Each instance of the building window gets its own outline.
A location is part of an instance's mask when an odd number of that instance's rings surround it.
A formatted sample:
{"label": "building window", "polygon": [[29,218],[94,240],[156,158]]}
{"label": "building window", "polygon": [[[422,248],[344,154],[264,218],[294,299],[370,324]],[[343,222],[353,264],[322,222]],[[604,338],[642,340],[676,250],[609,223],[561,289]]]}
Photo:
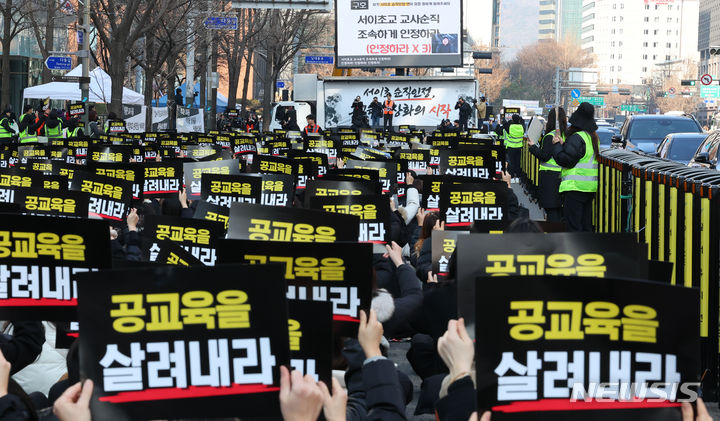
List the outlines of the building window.
{"label": "building window", "polygon": [[647,72],[647,67],[642,67],[642,72],[645,72],[643,73]]}
{"label": "building window", "polygon": [[650,34],[649,33],[649,32],[646,28],[644,31],[645,36],[646,35]]}
{"label": "building window", "polygon": [[647,17],[644,17],[644,22],[649,22],[649,17],[645,16]]}
{"label": "building window", "polygon": [[643,47],[648,47],[648,42],[644,42],[643,45]]}
{"label": "building window", "polygon": [[666,43],[666,48],[672,48],[672,43]]}
{"label": "building window", "polygon": [[644,60],[647,60],[648,56],[647,54],[644,54],[643,57]]}

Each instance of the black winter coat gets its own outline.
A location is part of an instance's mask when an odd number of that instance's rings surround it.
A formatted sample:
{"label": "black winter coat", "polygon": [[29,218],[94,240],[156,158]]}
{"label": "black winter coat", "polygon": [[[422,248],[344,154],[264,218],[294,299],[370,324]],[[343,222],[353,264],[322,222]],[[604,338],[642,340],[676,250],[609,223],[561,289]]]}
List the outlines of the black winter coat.
{"label": "black winter coat", "polygon": [[459,118],[465,120],[463,119],[468,119],[472,113],[472,107],[466,102],[462,102],[464,103],[457,102],[455,108],[455,109],[459,109]]}
{"label": "black winter coat", "polygon": [[370,109],[370,113],[371,117],[380,118],[383,116],[383,106],[381,102],[377,101],[378,102],[375,101],[371,102],[368,108]]}
{"label": "black winter coat", "polygon": [[[538,193],[540,206],[546,209],[557,208],[562,207],[562,200],[559,192],[560,178],[560,171],[551,171],[541,170],[539,173],[539,180]],[[548,134],[540,141],[540,147],[534,145],[529,148],[530,153],[537,157],[540,162],[544,163],[550,160],[553,156],[553,142],[552,144],[553,134]]]}
{"label": "black winter coat", "polygon": [[348,396],[346,415],[347,421],[389,421],[406,420],[405,413],[405,402],[397,371],[392,360],[382,359],[364,365],[365,358],[362,350],[356,340],[352,339],[346,341],[343,353],[349,364],[345,377],[345,382],[347,386]]}
{"label": "black winter coat", "polygon": [[423,297],[420,280],[415,275],[414,268],[408,264],[404,264],[397,267],[396,271],[397,281],[400,290],[400,294],[394,297],[394,303],[395,309],[391,318],[383,323],[384,336],[391,338],[402,338],[411,336],[414,332],[409,323],[418,317],[422,309],[423,301]]}
{"label": "black winter coat", "polygon": [[34,362],[41,352],[43,343],[45,342],[45,333],[41,322],[37,321],[12,321],[13,331],[13,335],[0,335],[0,350],[6,359],[11,365],[11,374],[16,373]]}
{"label": "black winter coat", "polygon": [[561,167],[568,168],[573,168],[586,153],[585,146],[585,142],[579,134],[574,134],[566,139],[565,143],[558,143],[553,145],[552,154],[555,160]]}
{"label": "black winter coat", "polygon": [[[438,401],[436,405],[437,416],[440,421],[466,421],[476,409],[477,405],[476,400],[476,392],[470,376],[465,376],[453,382],[448,388],[448,395]],[[479,419],[481,414],[477,414]]]}

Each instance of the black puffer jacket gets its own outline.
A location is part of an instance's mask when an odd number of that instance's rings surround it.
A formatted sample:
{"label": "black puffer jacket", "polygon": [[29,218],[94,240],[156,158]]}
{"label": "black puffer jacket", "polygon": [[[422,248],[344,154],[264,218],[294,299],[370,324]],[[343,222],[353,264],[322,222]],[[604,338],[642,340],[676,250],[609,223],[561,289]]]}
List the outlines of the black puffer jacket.
{"label": "black puffer jacket", "polygon": [[586,149],[585,142],[579,134],[574,134],[566,139],[565,143],[557,143],[553,145],[552,153],[553,157],[558,164],[559,165],[565,168],[573,168],[586,153]]}

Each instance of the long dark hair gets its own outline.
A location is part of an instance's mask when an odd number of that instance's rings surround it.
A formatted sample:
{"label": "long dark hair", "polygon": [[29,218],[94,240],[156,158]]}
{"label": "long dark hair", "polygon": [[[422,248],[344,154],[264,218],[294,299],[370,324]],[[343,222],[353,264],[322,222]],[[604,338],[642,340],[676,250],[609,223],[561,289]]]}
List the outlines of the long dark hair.
{"label": "long dark hair", "polygon": [[425,216],[423,224],[419,238],[416,243],[415,250],[416,256],[419,256],[422,249],[423,244],[425,240],[431,237],[435,223],[440,219],[437,212],[428,212]]}
{"label": "long dark hair", "polygon": [[[545,129],[545,133],[549,134],[558,128],[562,136],[567,132],[567,119],[565,110],[561,107],[553,108],[549,113]],[[556,110],[558,110],[557,113],[560,117],[558,122],[556,118]]]}
{"label": "long dark hair", "polygon": [[[585,131],[590,135],[596,159],[599,157],[599,137],[595,131],[591,132]],[[566,138],[568,138],[574,134],[584,131],[580,128],[571,125],[568,129],[566,134]]]}

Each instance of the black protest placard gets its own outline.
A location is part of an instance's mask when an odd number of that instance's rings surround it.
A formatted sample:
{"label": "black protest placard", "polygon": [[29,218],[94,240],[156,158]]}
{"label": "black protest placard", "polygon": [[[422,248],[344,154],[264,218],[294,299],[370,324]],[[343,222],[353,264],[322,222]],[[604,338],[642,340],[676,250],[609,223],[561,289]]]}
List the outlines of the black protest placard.
{"label": "black protest placard", "polygon": [[359,218],[353,215],[335,214],[316,210],[236,203],[230,209],[230,221],[227,238],[232,239],[247,239],[261,241],[308,242],[327,242],[331,243],[342,241],[357,242],[359,230]]}
{"label": "black protest placard", "polygon": [[185,150],[184,157],[186,157],[200,160],[201,159],[214,155],[222,151],[222,147],[211,144],[209,145],[187,145],[187,148]]}
{"label": "black protest placard", "polygon": [[292,206],[294,200],[295,190],[295,182],[292,176],[284,174],[262,174],[262,193],[261,204],[271,206]]}
{"label": "black protest placard", "polygon": [[493,178],[496,172],[496,166],[495,159],[492,155],[492,151],[479,149],[480,150],[443,150],[439,151],[440,161],[439,166],[441,175],[451,175],[485,179]]}
{"label": "black protest placard", "polygon": [[406,162],[408,170],[413,171],[420,175],[425,174],[430,162],[430,150],[412,149],[402,149],[397,152],[397,158],[401,161]]}
{"label": "black protest placard", "polygon": [[71,190],[83,192],[89,194],[89,204],[88,215],[91,217],[105,219],[115,221],[122,221],[126,216],[132,197],[132,182],[123,180],[118,178],[107,177],[85,172],[78,172],[73,179],[71,186]]}
{"label": "black protest placard", "polygon": [[382,193],[390,193],[393,186],[397,185],[397,162],[388,160],[380,161],[347,160],[346,167],[350,169],[356,168],[357,169],[368,169],[377,171],[379,176],[379,180],[382,186]]}
{"label": "black protest placard", "polygon": [[72,345],[75,340],[79,337],[79,322],[56,322],[55,325],[56,329],[55,342],[55,349],[69,349]]}
{"label": "black protest placard", "polygon": [[491,278],[478,278],[475,307],[477,324],[475,335],[478,345],[476,359],[477,379],[498,384],[479,396],[479,408],[492,404],[492,420],[619,420],[623,421],[680,420],[680,404],[676,399],[694,399],[700,373],[699,314],[699,292],[695,289],[613,278],[597,279],[581,279],[574,277],[532,276],[504,278],[500,283]]}
{"label": "black protest placard", "polygon": [[287,296],[288,300],[309,301],[330,301],[333,305],[332,319],[338,335],[356,337],[359,324],[359,309],[368,309],[371,301],[372,257],[372,246],[368,244],[353,244],[347,243],[325,244],[320,243],[308,244],[279,243],[242,240],[218,240],[218,263],[249,263],[256,264],[285,263],[285,278],[288,285]]}
{"label": "black protest placard", "polygon": [[182,187],[183,171],[183,164],[181,161],[169,160],[171,161],[149,162],[142,164],[144,169],[144,179],[143,196],[146,198],[168,198],[177,197],[179,191]]}
{"label": "black protest placard", "polygon": [[224,225],[220,222],[206,220],[166,216],[146,215],[144,219],[144,226],[143,235],[148,242],[146,251],[147,260],[154,262],[160,250],[160,241],[169,240],[179,244],[204,264],[210,266],[214,265],[216,257],[215,241],[224,234]]}
{"label": "black protest placard", "polygon": [[30,215],[37,215],[65,217],[88,218],[89,198],[88,194],[82,192],[57,190],[36,188],[17,188],[14,199],[19,206],[21,212]]}
{"label": "black protest placard", "polygon": [[305,202],[308,206],[311,198],[316,197],[347,196],[370,195],[379,195],[381,192],[381,184],[377,182],[372,182],[360,180],[332,180],[316,179],[307,181],[307,188],[305,194]]}
{"label": "black protest placard", "polygon": [[33,158],[27,160],[26,169],[30,171],[35,171],[40,173],[44,175],[53,175],[53,167],[52,160],[45,158]]}
{"label": "black protest placard", "polygon": [[69,107],[68,112],[71,117],[75,117],[84,115],[85,113],[85,103],[73,103],[75,104],[70,104]]}
{"label": "black protest placard", "polygon": [[483,141],[479,142],[459,142],[458,149],[462,151],[471,150],[489,150],[492,157],[494,158],[495,162],[496,173],[501,174],[503,170],[503,166],[505,162],[505,147],[501,145],[496,145],[491,141]]}
{"label": "black protest placard", "polygon": [[440,202],[440,218],[445,221],[445,227],[451,229],[469,229],[475,221],[501,221],[507,219],[507,184],[499,181],[485,181],[481,182],[464,183],[444,182],[441,187]]}
{"label": "black protest placard", "polygon": [[201,199],[209,203],[221,206],[230,207],[232,203],[260,203],[262,195],[262,177],[255,175],[233,175],[211,174],[203,174],[201,182]]}
{"label": "black protest placard", "polygon": [[288,300],[288,317],[290,360],[290,365],[293,370],[297,370],[303,375],[312,375],[316,381],[322,381],[329,385],[332,381],[333,333],[333,303],[329,301],[308,301]]}
{"label": "black protest placard", "polygon": [[379,170],[371,169],[349,168],[345,167],[340,169],[329,169],[328,174],[323,177],[323,180],[333,180],[340,181],[350,179],[355,179],[374,182],[380,182]]}
{"label": "black protest placard", "polygon": [[15,168],[8,169],[0,169],[0,202],[9,203],[15,203],[15,197],[16,189],[21,188],[35,188],[57,190],[67,190],[67,179],[62,176],[48,176],[37,172]]}
{"label": "black protest placard", "polygon": [[[507,233],[502,235],[490,234],[472,234],[459,237],[457,244],[458,272],[458,314],[470,320],[474,316],[472,299],[475,295],[476,284],[475,279],[479,276],[511,276],[552,275],[598,277],[626,277],[642,279],[647,278],[647,248],[637,243],[636,233],[543,233]],[[505,277],[499,279],[504,281]]]}
{"label": "black protest placard", "polygon": [[310,198],[310,208],[328,212],[354,215],[359,217],[359,233],[357,241],[378,244],[386,244],[390,243],[391,234],[390,223],[390,208],[387,196],[375,195],[360,195],[358,196],[318,196]]}
{"label": "black protest placard", "polygon": [[288,335],[288,320],[281,266],[237,266],[191,268],[165,267],[137,270],[110,271],[86,276],[79,283],[82,304],[79,312],[81,371],[93,380],[95,388],[91,402],[92,416],[98,419],[131,420],[139,419],[225,417],[279,417],[279,366],[289,364]]}
{"label": "black protest placard", "polygon": [[109,121],[108,124],[108,132],[111,133],[117,134],[118,133],[123,133],[127,132],[126,122],[121,120],[122,121]]}
{"label": "black protest placard", "polygon": [[292,175],[294,176],[299,174],[299,163],[292,159],[262,155],[256,155],[253,159],[252,168],[252,172],[261,173],[272,173]]}
{"label": "black protest placard", "polygon": [[132,146],[128,145],[112,145],[106,146],[98,145],[94,145],[89,148],[88,158],[90,162],[115,163],[128,163],[130,158],[132,155]]}
{"label": "black protest placard", "polygon": [[211,204],[204,201],[198,201],[193,217],[195,219],[214,221],[222,223],[224,227],[224,232],[227,231],[229,223],[229,217],[230,209],[227,207]]}
{"label": "black protest placard", "polygon": [[111,262],[109,230],[106,222],[79,219],[42,216],[3,215],[0,223],[0,274],[0,317],[4,320],[48,320],[69,321],[76,320],[77,295],[76,274],[93,270],[110,268]]}
{"label": "black protest placard", "polygon": [[323,176],[328,173],[329,167],[329,163],[328,156],[323,153],[318,153],[308,152],[297,150],[288,150],[288,157],[295,160],[299,160],[301,163],[305,163],[309,160],[315,163],[317,167],[317,171],[311,174],[306,171],[299,172],[299,174],[313,175]]}
{"label": "black protest placard", "polygon": [[201,195],[201,180],[203,174],[218,174],[231,175],[240,174],[240,160],[220,160],[218,161],[196,162],[185,162],[183,165],[184,181],[188,199],[200,199]]}
{"label": "black protest placard", "polygon": [[101,176],[119,179],[132,183],[132,198],[135,200],[142,198],[142,189],[144,186],[144,170],[141,165],[128,164],[94,163],[87,168],[95,174]]}
{"label": "black protest placard", "polygon": [[156,262],[158,263],[177,266],[205,266],[203,263],[190,253],[175,242],[168,240],[164,240],[159,243],[160,250],[156,258]]}
{"label": "black protest placard", "polygon": [[425,209],[426,211],[439,212],[442,187],[445,177],[438,175],[425,175],[420,178],[423,180],[423,189],[421,197],[421,207]]}
{"label": "black protest placard", "polygon": [[235,156],[240,155],[251,154],[255,154],[259,151],[257,151],[256,141],[254,137],[244,136],[232,137],[232,150]]}
{"label": "black protest placard", "polygon": [[432,259],[432,272],[437,275],[439,279],[444,279],[448,277],[450,259],[457,246],[457,242],[458,236],[468,234],[465,232],[457,231],[433,230],[431,238],[427,238],[423,241],[431,241]]}
{"label": "black protest placard", "polygon": [[331,162],[334,163],[334,161],[337,157],[338,149],[338,145],[333,139],[313,138],[310,137],[304,140],[304,150],[307,152],[314,153],[312,152],[326,154]]}

